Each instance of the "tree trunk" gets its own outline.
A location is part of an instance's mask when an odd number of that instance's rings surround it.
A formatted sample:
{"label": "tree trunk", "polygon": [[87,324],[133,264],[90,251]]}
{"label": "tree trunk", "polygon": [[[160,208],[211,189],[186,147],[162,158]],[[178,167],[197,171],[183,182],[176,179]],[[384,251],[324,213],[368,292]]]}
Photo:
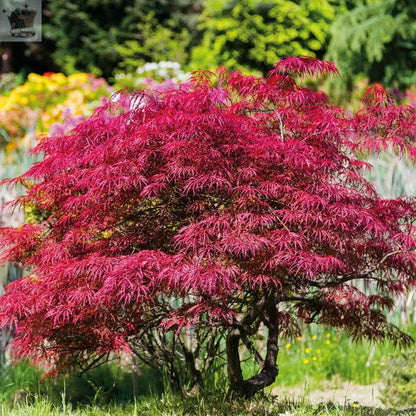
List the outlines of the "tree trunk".
{"label": "tree trunk", "polygon": [[278,342],[279,328],[276,321],[277,315],[277,310],[274,304],[267,307],[267,313],[269,318],[267,326],[269,331],[267,341],[267,350],[265,359],[260,373],[246,380],[243,379],[241,367],[241,363],[239,353],[239,345],[241,337],[240,330],[235,328],[230,330],[227,336],[226,343],[227,365],[227,369],[230,385],[229,397],[235,396],[249,398],[259,391],[272,384],[275,380],[278,374],[278,367],[276,363],[278,352]]}
{"label": "tree trunk", "polygon": [[227,369],[228,376],[230,383],[230,390],[229,394],[233,395],[244,396],[244,382],[242,374],[239,352],[240,333],[238,329],[231,329],[228,334],[226,340]]}

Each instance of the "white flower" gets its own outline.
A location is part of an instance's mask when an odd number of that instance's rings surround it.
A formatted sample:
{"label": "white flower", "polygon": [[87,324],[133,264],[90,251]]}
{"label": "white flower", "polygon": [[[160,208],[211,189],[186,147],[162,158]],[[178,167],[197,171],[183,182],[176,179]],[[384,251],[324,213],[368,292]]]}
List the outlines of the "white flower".
{"label": "white flower", "polygon": [[158,64],[154,62],[148,62],[150,63],[146,63],[143,67],[144,70],[146,71],[150,71],[158,69]]}
{"label": "white flower", "polygon": [[168,73],[167,69],[163,68],[156,71],[156,73],[160,76],[166,78],[168,74]]}

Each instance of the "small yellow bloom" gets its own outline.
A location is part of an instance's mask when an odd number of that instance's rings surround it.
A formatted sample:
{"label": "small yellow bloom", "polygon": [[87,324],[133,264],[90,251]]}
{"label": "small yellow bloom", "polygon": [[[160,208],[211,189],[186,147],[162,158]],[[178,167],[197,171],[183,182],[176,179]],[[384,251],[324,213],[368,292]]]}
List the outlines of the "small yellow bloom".
{"label": "small yellow bloom", "polygon": [[337,341],[337,337],[335,337],[334,336],[333,341]]}
{"label": "small yellow bloom", "polygon": [[326,340],[325,343],[325,344],[329,345],[331,341],[330,340]]}
{"label": "small yellow bloom", "polygon": [[352,403],[352,407],[356,408],[357,406],[358,408],[358,401],[357,403],[356,401]]}
{"label": "small yellow bloom", "polygon": [[317,357],[315,356],[311,358],[313,359],[311,360],[316,361],[317,359]]}
{"label": "small yellow bloom", "polygon": [[331,336],[330,332],[329,334],[328,332],[326,335],[327,338],[330,338]]}
{"label": "small yellow bloom", "polygon": [[321,352],[320,349],[317,349],[316,352],[318,354]]}
{"label": "small yellow bloom", "polygon": [[18,147],[16,142],[11,142],[7,144],[5,148],[7,154],[8,153],[14,151]]}
{"label": "small yellow bloom", "polygon": [[69,101],[76,106],[82,104],[84,100],[84,96],[82,92],[78,90],[74,90],[74,91],[69,92],[68,97],[68,101]]}
{"label": "small yellow bloom", "polygon": [[306,348],[305,351],[306,353],[310,353],[311,349],[310,348]]}
{"label": "small yellow bloom", "polygon": [[287,349],[291,347],[291,344],[287,343],[285,346],[286,350]]}
{"label": "small yellow bloom", "polygon": [[312,335],[312,340],[316,340],[317,337],[314,335],[313,337]]}
{"label": "small yellow bloom", "polygon": [[68,80],[70,85],[73,86],[81,86],[87,82],[88,80],[88,74],[84,73],[76,73],[78,74],[73,74],[69,75]]}
{"label": "small yellow bloom", "polygon": [[309,363],[309,359],[305,359],[303,362],[304,364],[308,364]]}
{"label": "small yellow bloom", "polygon": [[66,83],[66,78],[64,74],[60,73],[54,73],[51,77],[52,82],[55,83],[59,84],[61,85]]}
{"label": "small yellow bloom", "polygon": [[31,82],[35,83],[39,83],[43,82],[43,77],[40,75],[34,73],[30,73],[28,76],[28,80]]}
{"label": "small yellow bloom", "polygon": [[296,339],[297,341],[301,341],[301,337],[298,336]]}

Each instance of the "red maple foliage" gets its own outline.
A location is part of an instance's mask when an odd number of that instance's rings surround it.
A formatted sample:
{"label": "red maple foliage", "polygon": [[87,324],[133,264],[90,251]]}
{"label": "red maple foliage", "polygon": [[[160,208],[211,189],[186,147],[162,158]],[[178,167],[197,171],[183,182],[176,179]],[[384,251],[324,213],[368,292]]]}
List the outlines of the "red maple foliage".
{"label": "red maple foliage", "polygon": [[[279,336],[296,334],[300,322],[324,324],[343,329],[357,339],[409,341],[409,337],[387,321],[385,312],[393,307],[393,298],[406,292],[415,282],[414,225],[416,206],[413,199],[383,200],[362,174],[368,166],[353,154],[365,148],[379,149],[391,145],[412,151],[416,122],[413,108],[396,106],[382,86],[375,86],[366,93],[363,109],[355,115],[331,104],[324,93],[304,87],[301,80],[339,72],[332,63],[309,58],[291,58],[279,62],[265,78],[245,75],[220,68],[214,73],[203,71],[195,73],[191,82],[176,90],[119,95],[119,101],[105,104],[67,136],[44,139],[34,151],[45,156],[28,171],[9,183],[35,183],[14,204],[37,209],[39,221],[1,230],[2,260],[14,262],[29,270],[28,275],[9,285],[0,302],[1,325],[14,328],[13,350],[16,356],[46,361],[60,370],[121,350],[135,352],[144,337],[153,345],[184,333],[195,334],[202,329],[224,337],[231,391],[248,397],[273,382],[278,373],[277,360]],[[266,356],[252,352],[262,369],[258,375],[243,381],[239,352],[241,342],[253,350],[252,337],[260,331],[267,333]],[[198,379],[197,344],[186,349],[181,341],[185,359]],[[362,281],[372,282],[371,291],[363,290]]]}

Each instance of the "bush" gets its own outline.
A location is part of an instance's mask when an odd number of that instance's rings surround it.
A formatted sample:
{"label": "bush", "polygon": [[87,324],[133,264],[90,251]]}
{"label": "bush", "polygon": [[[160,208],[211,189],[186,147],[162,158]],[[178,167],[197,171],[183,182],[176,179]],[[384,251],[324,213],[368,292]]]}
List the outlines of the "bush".
{"label": "bush", "polygon": [[57,127],[57,123],[67,123],[72,127],[89,115],[100,102],[101,97],[110,95],[111,89],[104,79],[95,77],[85,73],[74,74],[67,77],[60,73],[46,73],[42,75],[31,73],[26,82],[9,91],[3,90],[0,96],[0,148],[6,152],[4,163],[20,163],[19,157],[20,153],[35,144],[35,139],[42,135],[53,134]]}
{"label": "bush", "polygon": [[389,355],[386,362],[384,364],[384,389],[380,390],[382,394],[381,398],[382,402],[387,405],[394,408],[404,408],[416,406],[416,349],[402,352],[399,356],[395,355]]}
{"label": "bush", "polygon": [[[20,404],[33,401],[40,397],[44,397],[52,403],[58,405],[64,400],[72,404],[95,404],[104,405],[115,402],[120,403],[134,402],[132,383],[132,377],[130,366],[116,365],[121,363],[110,363],[91,370],[81,375],[74,375],[60,376],[54,379],[44,377],[42,370],[25,362],[20,362],[16,365],[7,365],[0,368],[0,402],[5,403]],[[161,372],[146,366],[139,366],[137,374],[137,396],[144,396],[163,393],[163,378]]]}

